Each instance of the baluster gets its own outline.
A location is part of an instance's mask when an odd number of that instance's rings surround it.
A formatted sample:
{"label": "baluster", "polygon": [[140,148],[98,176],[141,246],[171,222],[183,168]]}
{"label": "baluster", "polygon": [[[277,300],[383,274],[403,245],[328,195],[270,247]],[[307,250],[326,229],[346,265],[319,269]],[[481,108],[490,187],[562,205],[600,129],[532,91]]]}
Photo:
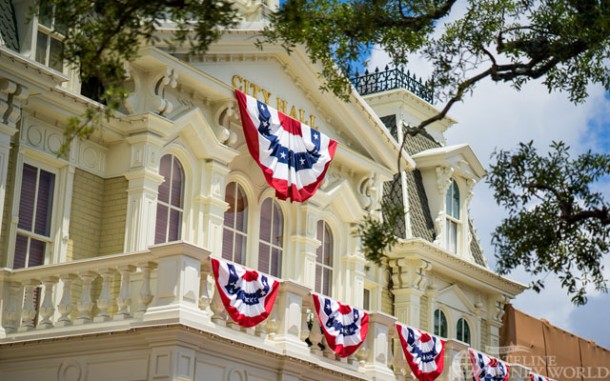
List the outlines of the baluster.
{"label": "baluster", "polygon": [[224,305],[223,305],[219,295],[218,290],[215,289],[210,307],[213,313],[212,317],[212,321],[218,323],[225,322],[227,318],[225,312]]}
{"label": "baluster", "polygon": [[72,325],[71,317],[69,316],[72,310],[72,294],[71,290],[73,281],[77,276],[74,274],[63,274],[59,276],[63,284],[62,291],[62,297],[57,307],[57,309],[61,316],[59,318],[56,324],[57,327],[63,327],[67,326]]}
{"label": "baluster", "polygon": [[82,324],[87,323],[91,321],[91,311],[94,305],[93,301],[91,297],[91,283],[97,278],[97,274],[92,271],[79,272],[79,276],[82,281],[82,293],[77,305],[77,309],[79,312],[78,318],[75,321],[76,324]]}
{"label": "baluster", "polygon": [[209,270],[205,270],[205,266],[202,266],[200,284],[200,289],[199,308],[205,312],[206,314],[209,313],[209,308],[213,298],[210,297],[209,280]]}
{"label": "baluster", "polygon": [[147,310],[149,305],[152,301],[153,297],[150,285],[151,271],[156,268],[156,264],[152,262],[146,262],[139,264],[139,266],[142,272],[142,283],[139,295],[138,306],[138,310],[135,316],[141,318]]}
{"label": "baluster", "polygon": [[309,334],[309,340],[311,344],[311,349],[310,347],[311,352],[318,355],[322,355],[322,351],[319,345],[322,343],[324,337],[323,336],[319,322],[318,318],[314,315],[312,321],[312,325]]}
{"label": "baluster", "polygon": [[309,308],[304,304],[303,303],[301,310],[301,324],[300,339],[303,341],[307,341],[305,340],[309,337],[310,331],[309,326],[310,312]]}
{"label": "baluster", "polygon": [[38,329],[53,328],[53,323],[51,319],[55,311],[53,300],[53,288],[57,282],[58,282],[59,278],[55,276],[51,276],[41,279],[44,287],[43,299],[39,309],[39,314],[41,318],[37,326]]}
{"label": "baluster", "polygon": [[367,346],[365,342],[357,351],[355,355],[357,360],[358,360],[358,364],[360,368],[364,368],[366,364],[366,360],[368,359],[369,351]]}
{"label": "baluster", "polygon": [[37,299],[36,295],[38,286],[40,285],[40,281],[32,279],[34,280],[30,280],[22,282],[24,293],[24,301],[22,309],[21,318],[21,326],[18,331],[27,331],[31,330],[35,328],[35,321],[37,310]]}
{"label": "baluster", "polygon": [[109,309],[113,306],[113,301],[110,294],[110,290],[111,282],[116,273],[115,269],[105,269],[98,272],[102,279],[102,288],[97,302],[97,306],[99,310],[98,315],[94,318],[94,322],[102,322],[110,320]]}
{"label": "baluster", "polygon": [[119,309],[112,319],[117,320],[121,320],[126,319],[131,317],[129,306],[131,302],[130,293],[130,277],[131,273],[135,271],[136,267],[132,265],[127,265],[118,267],[121,277],[121,281],[119,294],[117,298],[117,305]]}
{"label": "baluster", "polygon": [[4,312],[4,327],[7,333],[12,333],[17,331],[19,323],[18,320],[20,316],[20,312],[18,306],[18,301],[22,300],[20,293],[21,289],[21,284],[17,282],[8,282],[8,301],[7,306]]}
{"label": "baluster", "polygon": [[279,325],[278,308],[274,308],[272,311],[271,317],[270,315],[265,322],[264,327],[264,331],[268,334],[269,338],[273,339],[274,336],[278,333]]}

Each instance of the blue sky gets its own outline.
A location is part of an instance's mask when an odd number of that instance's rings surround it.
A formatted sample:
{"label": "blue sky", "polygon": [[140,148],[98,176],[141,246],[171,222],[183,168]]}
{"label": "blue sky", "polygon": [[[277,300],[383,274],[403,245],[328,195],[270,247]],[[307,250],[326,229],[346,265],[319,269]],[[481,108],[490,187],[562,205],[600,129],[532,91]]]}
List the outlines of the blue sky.
{"label": "blue sky", "polygon": [[[483,164],[488,168],[491,153],[496,149],[515,149],[518,143],[533,140],[537,149],[546,151],[553,140],[563,140],[569,144],[575,154],[590,149],[597,152],[610,152],[610,97],[601,86],[591,87],[589,97],[585,103],[577,105],[570,103],[564,93],[549,93],[541,83],[535,82],[525,85],[520,92],[505,84],[498,84],[488,81],[478,85],[472,97],[454,106],[449,115],[459,122],[447,131],[448,144],[469,143]],[[575,307],[552,274],[546,278],[546,288],[539,294],[529,290],[518,296],[513,302],[515,307],[533,316],[546,319],[555,325],[587,339],[593,340],[606,348],[610,348],[610,326],[607,322],[607,317],[610,313],[610,294],[591,293],[587,306]],[[505,215],[504,210],[497,206],[487,185],[482,180],[475,188],[475,193],[470,208],[478,233],[491,267],[494,268],[493,247],[491,243],[491,233]],[[409,68],[419,76],[426,78],[430,73],[430,65],[416,56],[410,60]],[[384,52],[376,48],[371,54],[369,68],[382,67],[390,60]],[[532,278],[524,272],[518,270],[510,274],[509,278],[528,284]],[[604,259],[606,266],[606,278],[610,278],[610,256]],[[598,184],[610,197],[610,184]]]}

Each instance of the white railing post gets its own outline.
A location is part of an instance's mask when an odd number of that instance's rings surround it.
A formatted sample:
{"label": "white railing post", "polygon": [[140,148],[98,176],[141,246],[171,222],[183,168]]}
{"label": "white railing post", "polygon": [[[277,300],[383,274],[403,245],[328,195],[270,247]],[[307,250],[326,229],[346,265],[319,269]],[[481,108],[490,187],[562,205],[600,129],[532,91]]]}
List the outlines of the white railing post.
{"label": "white railing post", "polygon": [[131,274],[135,271],[136,267],[133,265],[126,265],[122,266],[118,266],[118,270],[121,276],[120,279],[121,279],[120,288],[119,294],[116,300],[117,302],[118,309],[117,313],[113,316],[113,320],[121,320],[131,318],[130,307],[131,302],[130,293],[130,280]]}
{"label": "white railing post", "polygon": [[35,319],[38,307],[36,297],[37,290],[40,285],[40,281],[35,279],[31,279],[23,282],[22,284],[24,293],[24,298],[21,316],[21,327],[19,328],[19,332],[31,330],[35,328]]}
{"label": "white railing post", "polygon": [[109,310],[113,305],[113,300],[111,296],[111,283],[117,272],[113,269],[105,269],[98,272],[102,279],[102,288],[99,297],[97,301],[97,307],[99,311],[97,315],[94,319],[94,322],[102,322],[110,320],[111,318]]}
{"label": "white railing post", "polygon": [[4,321],[4,327],[7,333],[11,333],[16,332],[19,327],[19,319],[21,315],[19,301],[23,300],[22,299],[21,288],[21,284],[17,282],[7,282],[7,298],[6,305],[4,311],[3,317]]}
{"label": "white railing post", "polygon": [[39,309],[39,315],[41,318],[38,323],[37,328],[42,329],[52,328],[53,326],[52,318],[55,312],[55,308],[53,302],[53,289],[59,279],[57,276],[50,276],[42,279],[42,282],[44,286],[43,299]]}
{"label": "white railing post", "polygon": [[142,283],[139,294],[138,306],[138,310],[135,315],[140,318],[144,315],[153,299],[153,295],[151,289],[151,271],[156,268],[156,264],[153,262],[145,262],[138,265],[141,270],[142,274]]}
{"label": "white railing post", "polygon": [[82,291],[81,296],[77,304],[77,309],[79,312],[78,318],[75,320],[75,324],[82,324],[87,323],[91,321],[91,311],[94,305],[93,301],[91,297],[91,284],[96,277],[97,277],[97,273],[90,271],[84,271],[79,273],[79,277],[81,278],[82,282]]}
{"label": "white railing post", "polygon": [[67,274],[61,274],[60,278],[63,284],[62,291],[62,296],[60,301],[57,307],[57,309],[61,316],[59,318],[56,324],[57,327],[63,327],[67,326],[72,325],[72,321],[70,317],[70,314],[72,310],[72,283],[76,276],[75,274],[69,273]]}
{"label": "white railing post", "polygon": [[199,302],[201,274],[201,263],[209,258],[209,252],[202,248],[183,242],[175,242],[151,247],[150,251],[154,258],[158,259],[157,281],[154,301],[143,316],[143,320],[155,320],[160,319],[174,321],[182,321],[186,320],[196,325],[201,325],[205,315],[199,308]]}
{"label": "white railing post", "polygon": [[395,329],[394,326],[396,321],[395,317],[379,312],[374,312],[369,314],[369,330],[366,339],[365,344],[368,351],[368,358],[364,368],[366,374],[376,380],[395,380],[394,372],[388,367],[388,360],[389,356],[388,352],[391,329]]}
{"label": "white railing post", "polygon": [[302,322],[303,316],[302,310],[304,299],[308,296],[310,289],[292,281],[286,280],[281,284],[278,298],[275,303],[274,310],[279,317],[277,331],[273,336],[269,338],[272,343],[281,348],[285,354],[293,354],[304,355],[309,352],[307,345],[301,338],[303,326]]}

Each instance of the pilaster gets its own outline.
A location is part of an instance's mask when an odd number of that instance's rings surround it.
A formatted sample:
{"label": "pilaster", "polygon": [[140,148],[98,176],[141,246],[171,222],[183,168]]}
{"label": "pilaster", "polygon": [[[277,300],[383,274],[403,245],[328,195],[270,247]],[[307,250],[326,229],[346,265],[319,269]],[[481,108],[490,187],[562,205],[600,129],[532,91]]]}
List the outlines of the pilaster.
{"label": "pilaster", "polygon": [[200,193],[196,199],[199,208],[195,224],[196,234],[196,238],[195,242],[207,248],[215,255],[220,257],[222,249],[222,241],[224,218],[224,214],[229,205],[225,202],[226,179],[230,171],[229,167],[217,161],[209,160],[202,165],[203,171],[201,178]]}
{"label": "pilaster", "polygon": [[295,229],[290,238],[290,244],[293,261],[288,267],[288,272],[287,277],[295,280],[299,283],[311,289],[315,289],[316,267],[316,250],[321,244],[316,237],[317,222],[320,217],[320,211],[308,204],[294,205],[296,223],[294,224]]}
{"label": "pilaster", "polygon": [[363,294],[365,274],[364,269],[366,261],[360,249],[360,240],[356,233],[357,228],[356,224],[350,224],[350,231],[347,240],[347,255],[342,255],[341,258],[344,271],[344,284],[338,291],[343,294],[337,294],[337,297],[347,303],[357,306],[363,306]]}
{"label": "pilaster", "polygon": [[159,186],[164,180],[159,173],[160,153],[163,141],[151,133],[144,133],[132,136],[126,139],[131,146],[130,163],[130,168],[125,175],[128,181],[128,203],[125,240],[125,251],[129,252],[145,250],[154,243],[154,239],[156,215],[156,204]]}
{"label": "pilaster", "polygon": [[395,315],[399,321],[416,327],[420,327],[421,303],[421,297],[427,289],[428,279],[427,273],[431,270],[431,264],[423,259],[415,258],[392,258],[389,263],[392,271],[393,290],[395,307]]}

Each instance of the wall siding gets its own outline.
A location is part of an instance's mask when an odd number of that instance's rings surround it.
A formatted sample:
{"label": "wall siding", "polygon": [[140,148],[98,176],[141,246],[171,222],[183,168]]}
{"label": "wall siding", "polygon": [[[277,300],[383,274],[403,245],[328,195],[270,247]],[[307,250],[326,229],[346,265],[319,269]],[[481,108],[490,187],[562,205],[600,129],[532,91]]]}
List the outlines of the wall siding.
{"label": "wall siding", "polygon": [[127,203],[127,191],[128,183],[126,179],[122,177],[111,178],[104,181],[104,191],[101,230],[102,230],[100,240],[99,254],[104,255],[122,253],[124,249],[126,219]]}
{"label": "wall siding", "polygon": [[70,237],[67,260],[75,260],[95,257],[99,255],[102,218],[102,212],[104,192],[104,180],[100,177],[94,175],[77,168],[74,175],[74,183],[71,216],[70,219]]}

